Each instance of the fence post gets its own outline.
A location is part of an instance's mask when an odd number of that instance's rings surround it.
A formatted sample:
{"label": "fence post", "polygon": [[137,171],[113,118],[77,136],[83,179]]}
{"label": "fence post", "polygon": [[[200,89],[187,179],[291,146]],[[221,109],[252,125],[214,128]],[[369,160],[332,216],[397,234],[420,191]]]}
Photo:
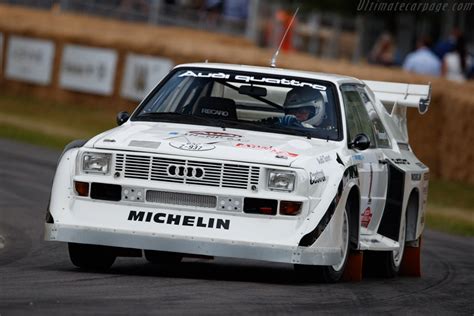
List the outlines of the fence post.
{"label": "fence post", "polygon": [[151,24],[158,24],[159,20],[160,11],[161,5],[161,0],[151,0],[149,13],[148,14],[148,23]]}
{"label": "fence post", "polygon": [[61,11],[65,11],[69,9],[69,2],[71,1],[67,0],[60,0],[60,7]]}
{"label": "fence post", "polygon": [[246,25],[246,29],[245,34],[248,39],[255,43],[257,42],[258,36],[258,32],[260,31],[259,24],[259,16],[260,0],[250,0],[248,6],[248,11]]}

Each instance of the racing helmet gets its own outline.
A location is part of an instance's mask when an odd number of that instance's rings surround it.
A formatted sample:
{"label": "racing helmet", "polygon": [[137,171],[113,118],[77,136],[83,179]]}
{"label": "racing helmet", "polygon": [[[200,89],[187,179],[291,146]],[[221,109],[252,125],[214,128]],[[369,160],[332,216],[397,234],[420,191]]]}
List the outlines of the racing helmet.
{"label": "racing helmet", "polygon": [[300,111],[304,111],[308,112],[308,116],[306,120],[302,121],[301,123],[309,124],[315,126],[320,125],[323,120],[325,116],[325,104],[324,99],[320,91],[317,90],[310,87],[297,87],[290,90],[287,94],[284,104],[284,111],[286,115],[294,115]]}

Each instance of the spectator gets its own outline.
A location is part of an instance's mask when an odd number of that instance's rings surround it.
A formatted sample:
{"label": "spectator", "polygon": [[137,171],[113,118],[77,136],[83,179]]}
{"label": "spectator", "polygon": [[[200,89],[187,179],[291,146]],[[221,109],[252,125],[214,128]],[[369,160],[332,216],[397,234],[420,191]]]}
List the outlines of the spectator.
{"label": "spectator", "polygon": [[470,67],[470,61],[467,54],[464,38],[461,35],[457,40],[454,50],[446,54],[443,59],[442,72],[443,76],[450,80],[455,81],[462,82],[466,80],[466,76]]}
{"label": "spectator", "polygon": [[249,2],[247,1],[249,0],[224,0],[222,13],[225,18],[239,21],[247,19]]}
{"label": "spectator", "polygon": [[216,27],[220,16],[222,12],[223,4],[223,0],[206,0],[204,3],[204,9],[206,13],[206,24],[210,27]]}
{"label": "spectator", "polygon": [[371,51],[368,59],[369,63],[381,65],[386,66],[391,66],[395,64],[395,48],[392,36],[388,33],[383,33],[378,39],[374,45]]}
{"label": "spectator", "polygon": [[450,52],[451,52],[456,48],[456,44],[458,39],[461,35],[460,29],[454,28],[451,32],[449,36],[446,40],[442,40],[438,42],[435,46],[433,50],[435,54],[439,57],[440,60],[443,60],[444,56],[445,55]]}
{"label": "spectator", "polygon": [[441,75],[441,62],[438,58],[430,49],[430,41],[428,37],[424,37],[419,39],[417,45],[417,50],[407,55],[403,64],[403,69],[406,71],[424,75],[439,76]]}

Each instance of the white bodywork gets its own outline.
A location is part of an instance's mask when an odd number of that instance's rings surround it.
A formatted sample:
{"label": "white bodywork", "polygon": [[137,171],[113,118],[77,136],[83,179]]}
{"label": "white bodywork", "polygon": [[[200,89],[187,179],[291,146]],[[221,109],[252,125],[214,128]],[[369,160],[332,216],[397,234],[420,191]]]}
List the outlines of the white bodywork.
{"label": "white bodywork", "polygon": [[[400,216],[407,218],[407,241],[416,241],[422,233],[428,182],[428,168],[418,161],[408,144],[408,139],[398,116],[387,111],[377,99],[374,103],[387,132],[391,148],[372,148],[362,151],[348,148],[345,118],[341,120],[345,137],[340,142],[239,129],[171,123],[128,121],[124,124],[90,139],[84,146],[65,151],[60,159],[54,180],[49,210],[52,219],[46,224],[45,238],[49,240],[215,256],[221,256],[313,265],[334,265],[341,262],[342,243],[340,233],[346,203],[352,190],[356,190],[359,201],[355,248],[362,250],[396,250],[399,245],[397,239],[383,234],[390,226],[399,227],[400,223],[384,217],[389,184],[389,168],[401,178],[391,185],[402,185],[399,203]],[[223,173],[226,168],[238,168],[238,178],[245,178],[246,184],[225,182],[224,175],[213,185],[196,185],[188,179],[178,182],[161,181],[155,173],[156,164],[184,163],[188,166],[207,166],[212,163]],[[329,81],[338,87],[345,84],[364,85],[362,81],[348,77],[269,68],[205,63],[184,66],[191,67],[225,69],[302,77]],[[299,201],[303,203],[301,213],[297,216],[249,214],[241,210],[245,198],[272,199],[278,201]],[[122,193],[121,201],[108,201],[79,196],[74,188],[74,181],[120,185]],[[82,173],[80,160],[84,152],[103,152],[112,154],[112,172],[107,175]],[[267,176],[270,170],[293,170],[296,174],[295,190],[291,193],[272,191],[267,188]],[[314,242],[303,247],[301,239],[315,230],[333,201],[337,202],[335,211],[327,226]],[[414,191],[417,195],[418,207],[407,216],[408,199]],[[386,96],[385,92],[374,91],[376,97],[381,96],[383,101],[397,103],[396,107],[411,105]],[[135,178],[125,176],[132,165],[141,170]],[[147,195],[147,191],[157,191],[161,202],[153,202]],[[341,91],[337,88],[342,118],[345,117]],[[313,181],[315,173],[324,176],[318,181]],[[385,83],[385,87],[392,87],[393,83]],[[190,148],[187,144],[199,145]]]}

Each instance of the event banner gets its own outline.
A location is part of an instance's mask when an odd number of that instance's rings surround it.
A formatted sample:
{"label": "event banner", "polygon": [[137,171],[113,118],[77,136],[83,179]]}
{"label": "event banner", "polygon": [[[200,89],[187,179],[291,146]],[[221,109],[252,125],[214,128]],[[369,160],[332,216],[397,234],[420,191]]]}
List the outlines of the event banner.
{"label": "event banner", "polygon": [[65,45],[63,51],[60,75],[60,80],[59,84],[63,88],[75,91],[91,93],[102,95],[112,95],[114,88],[114,80],[116,68],[117,56],[117,51],[110,49],[96,48],[74,45]]}
{"label": "event banner", "polygon": [[142,55],[128,54],[126,60],[124,76],[122,82],[121,96],[133,100],[140,100],[167,75],[173,66],[172,60],[168,59]]}
{"label": "event banner", "polygon": [[9,36],[8,47],[6,59],[6,66],[5,77],[11,79],[43,85],[47,85],[51,83],[53,63],[55,47],[53,42],[48,40],[42,40],[16,36]]}

